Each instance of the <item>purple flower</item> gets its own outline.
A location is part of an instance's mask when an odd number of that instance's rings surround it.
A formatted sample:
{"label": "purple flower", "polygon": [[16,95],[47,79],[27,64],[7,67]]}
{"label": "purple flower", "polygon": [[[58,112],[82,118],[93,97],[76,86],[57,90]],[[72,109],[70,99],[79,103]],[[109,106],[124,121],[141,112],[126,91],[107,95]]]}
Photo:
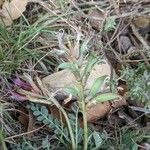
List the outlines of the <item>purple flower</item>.
{"label": "purple flower", "polygon": [[25,90],[32,90],[32,86],[28,83],[18,77],[12,80],[15,85]]}

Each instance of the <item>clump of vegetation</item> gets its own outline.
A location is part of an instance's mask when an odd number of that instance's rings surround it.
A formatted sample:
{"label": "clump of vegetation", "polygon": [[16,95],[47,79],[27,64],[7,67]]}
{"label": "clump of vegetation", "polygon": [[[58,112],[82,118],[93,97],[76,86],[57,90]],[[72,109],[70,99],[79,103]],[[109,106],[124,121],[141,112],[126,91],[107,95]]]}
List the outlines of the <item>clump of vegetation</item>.
{"label": "clump of vegetation", "polygon": [[147,107],[150,108],[150,99],[149,101],[150,93],[150,75],[149,70],[144,63],[140,63],[136,69],[134,68],[130,68],[128,67],[123,69],[122,74],[122,78],[125,82],[126,80],[127,85],[129,89],[129,95],[132,101],[133,100],[140,101],[144,103],[146,108]]}

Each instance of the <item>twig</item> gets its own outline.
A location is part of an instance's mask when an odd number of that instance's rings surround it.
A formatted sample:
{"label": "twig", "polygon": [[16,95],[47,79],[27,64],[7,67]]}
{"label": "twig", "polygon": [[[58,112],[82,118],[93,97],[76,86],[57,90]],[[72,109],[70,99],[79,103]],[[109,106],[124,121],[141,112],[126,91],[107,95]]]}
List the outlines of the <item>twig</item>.
{"label": "twig", "polygon": [[144,59],[136,60],[125,60],[122,62],[139,62],[146,61],[150,61],[150,59],[146,59],[148,58]]}
{"label": "twig", "polygon": [[39,130],[42,129],[45,125],[42,126],[29,132],[26,132],[16,135],[5,138],[5,142],[7,140],[13,139],[11,138],[16,138],[21,136],[30,134]]}
{"label": "twig", "polygon": [[109,5],[109,3],[105,1],[106,2],[96,1],[98,2],[94,1],[90,1],[90,2],[79,3],[75,4],[80,7],[87,5],[87,6],[91,6],[94,5],[92,6],[98,5],[104,7],[105,5],[105,7]]}
{"label": "twig", "polygon": [[119,118],[123,119],[128,123],[126,124],[133,126],[131,127],[139,128],[141,125],[137,122],[135,121],[138,119],[133,119],[125,113],[121,111],[118,111]]}
{"label": "twig", "polygon": [[[143,38],[138,32],[136,29],[136,28],[131,22],[131,26],[133,33],[137,38],[143,45],[145,49],[150,50],[150,47]],[[141,56],[145,59],[146,64],[150,67],[150,63],[148,61],[144,53],[142,51],[140,52]]]}
{"label": "twig", "polygon": [[144,48],[149,49],[150,49],[150,47],[143,38],[138,32],[136,29],[136,28],[131,22],[131,25],[130,25],[132,29],[133,33],[142,44],[143,44]]}
{"label": "twig", "polygon": [[147,50],[145,49],[141,49],[143,50],[139,49],[139,50],[137,49],[135,50],[134,50],[124,55],[124,58],[126,58],[130,56],[135,53],[140,53],[142,51],[143,52],[147,52]]}
{"label": "twig", "polygon": [[116,15],[111,16],[110,18],[112,18],[112,17],[116,19],[122,18],[130,16],[130,17],[143,15],[144,14],[150,13],[150,9],[148,10],[146,10],[142,12],[134,11],[128,13],[124,13],[118,16]]}
{"label": "twig", "polygon": [[129,108],[131,108],[133,110],[143,112],[146,114],[150,114],[150,110],[145,108],[137,107],[133,106],[129,106]]}

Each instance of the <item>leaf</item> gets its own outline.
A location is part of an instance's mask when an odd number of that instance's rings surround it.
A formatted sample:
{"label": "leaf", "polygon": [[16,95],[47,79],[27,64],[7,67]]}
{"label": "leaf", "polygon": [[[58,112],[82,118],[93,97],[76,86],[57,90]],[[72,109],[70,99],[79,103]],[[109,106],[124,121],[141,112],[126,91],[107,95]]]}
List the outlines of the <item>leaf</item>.
{"label": "leaf", "polygon": [[94,140],[96,147],[95,146],[94,150],[98,149],[101,145],[102,143],[102,139],[99,133],[95,131],[94,130],[93,135]]}
{"label": "leaf", "polygon": [[48,116],[48,111],[46,107],[44,106],[42,106],[41,109],[42,114],[46,116]]}
{"label": "leaf", "polygon": [[44,121],[43,119],[43,123],[46,125],[50,124],[49,123],[49,120],[45,119]]}
{"label": "leaf", "polygon": [[62,63],[57,67],[63,69],[68,69],[72,71],[74,71],[78,68],[75,67],[75,64],[67,62],[63,62],[65,63]]}
{"label": "leaf", "polygon": [[83,139],[83,133],[84,135],[83,130],[82,128],[79,128],[77,132],[78,133],[77,136],[77,143],[81,143]]}
{"label": "leaf", "polygon": [[114,17],[110,17],[108,19],[107,17],[105,24],[104,29],[106,32],[113,31],[111,30],[115,29],[116,25],[116,21],[115,23],[116,18]]}
{"label": "leaf", "polygon": [[[104,117],[109,113],[113,106],[112,105],[112,104],[107,101],[103,103],[97,103],[96,101],[96,103],[89,106],[89,107],[87,106],[89,103],[86,105],[87,111],[87,120],[88,122],[92,122],[97,121],[97,120],[102,118]],[[112,101],[112,103],[116,102],[121,104],[117,107],[114,108],[119,108],[127,104],[128,103],[123,102],[123,103],[119,101],[123,101],[122,100],[118,100],[116,101]]]}
{"label": "leaf", "polygon": [[99,95],[92,100],[94,103],[105,102],[111,100],[117,99],[121,97],[117,94],[113,93],[104,93],[100,95]]}
{"label": "leaf", "polygon": [[64,91],[76,97],[78,97],[78,90],[76,88],[72,87],[68,87],[64,88]]}
{"label": "leaf", "polygon": [[138,150],[138,146],[139,148],[138,144],[135,143],[132,147],[132,150]]}
{"label": "leaf", "polygon": [[87,50],[88,52],[88,50],[87,46],[90,40],[90,38],[89,38],[85,40],[84,40],[80,48],[79,47],[79,52],[78,65],[81,66],[82,66],[84,59],[85,55],[84,54]]}
{"label": "leaf", "polygon": [[39,121],[43,121],[44,119],[44,117],[42,116],[38,116],[37,119]]}
{"label": "leaf", "polygon": [[36,82],[37,80],[38,88],[39,86],[41,90],[44,95],[48,94],[46,92],[46,88],[42,82],[39,77],[36,77]]}
{"label": "leaf", "polygon": [[86,40],[82,43],[82,44],[80,48],[80,55],[84,55],[83,54],[87,49],[87,44],[89,43],[90,39],[90,38]]}
{"label": "leaf", "polygon": [[78,67],[74,64],[73,63],[65,62],[61,64],[57,67],[63,69],[68,69],[77,77],[81,76],[80,75]]}
{"label": "leaf", "polygon": [[13,22],[13,20],[18,19],[23,13],[26,9],[26,8],[28,1],[29,0],[13,0],[9,3],[8,1],[5,1],[3,5],[1,10],[2,16],[5,16],[2,18],[2,22],[0,23],[4,23],[6,26],[10,26]]}
{"label": "leaf", "polygon": [[83,76],[87,79],[90,74],[90,73],[92,70],[94,66],[98,61],[98,57],[92,53],[89,55],[87,62],[88,61],[85,67],[84,71],[82,75]]}
{"label": "leaf", "polygon": [[42,148],[45,149],[49,149],[50,145],[48,134],[47,136],[42,142]]}
{"label": "leaf", "polygon": [[41,113],[39,111],[35,111],[32,113],[36,116],[39,116]]}
{"label": "leaf", "polygon": [[90,91],[90,94],[92,97],[96,95],[99,90],[100,88],[101,90],[103,83],[104,85],[105,78],[106,80],[107,75],[103,75],[105,76],[102,76],[96,79],[96,80],[93,84]]}

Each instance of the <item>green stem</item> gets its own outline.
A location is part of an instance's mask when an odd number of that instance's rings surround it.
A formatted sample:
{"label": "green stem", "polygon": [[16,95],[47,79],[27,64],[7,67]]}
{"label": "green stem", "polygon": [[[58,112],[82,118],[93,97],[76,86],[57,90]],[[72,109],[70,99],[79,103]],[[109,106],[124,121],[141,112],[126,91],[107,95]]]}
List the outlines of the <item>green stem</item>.
{"label": "green stem", "polygon": [[0,137],[0,144],[2,144],[2,148],[3,150],[7,150],[7,149],[4,139],[2,131],[1,130]]}
{"label": "green stem", "polygon": [[88,133],[87,120],[87,116],[85,104],[84,98],[82,101],[82,108],[83,118],[84,132],[84,150],[87,150],[88,144]]}
{"label": "green stem", "polygon": [[72,144],[72,150],[76,150],[76,146],[73,132],[69,119],[66,112],[63,108],[64,107],[60,107],[62,106],[57,102],[57,100],[53,98],[51,100],[60,111],[61,111],[65,118],[68,128],[71,140]]}
{"label": "green stem", "polygon": [[84,95],[84,89],[82,84],[81,86],[81,96],[80,94],[81,98],[80,96],[81,103],[81,107],[83,116],[83,120],[84,132],[84,150],[87,150],[88,146],[88,131],[87,120],[87,116],[86,107]]}
{"label": "green stem", "polygon": [[69,119],[65,110],[61,107],[61,110],[66,120],[68,128],[69,131],[72,144],[72,150],[76,150],[76,146],[73,132]]}

